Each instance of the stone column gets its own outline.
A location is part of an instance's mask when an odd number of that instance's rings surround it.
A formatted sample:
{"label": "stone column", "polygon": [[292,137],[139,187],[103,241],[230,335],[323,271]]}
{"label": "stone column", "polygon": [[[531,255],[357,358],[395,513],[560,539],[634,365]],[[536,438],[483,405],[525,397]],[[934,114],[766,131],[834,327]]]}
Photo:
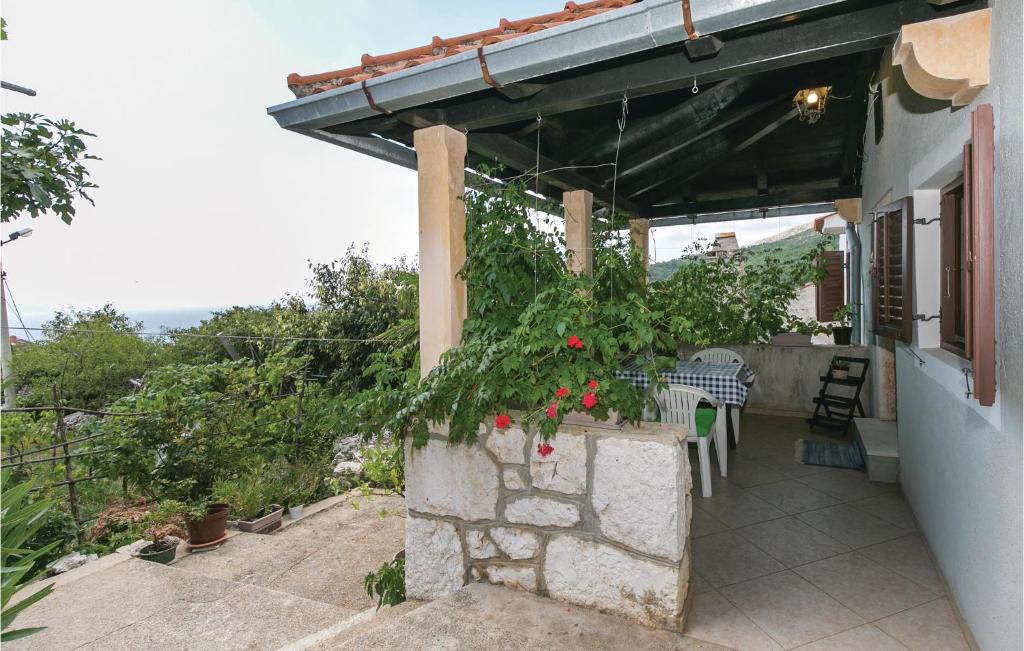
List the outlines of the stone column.
{"label": "stone column", "polygon": [[593,275],[593,262],[592,249],[593,245],[592,232],[592,217],[593,195],[589,191],[581,190],[576,190],[563,193],[563,203],[565,214],[567,268],[577,275]]}
{"label": "stone column", "polygon": [[649,268],[649,220],[645,219],[631,219],[629,222],[630,237],[633,245],[639,250],[645,271]]}
{"label": "stone column", "polygon": [[467,296],[465,282],[456,275],[466,258],[465,237],[464,173],[467,143],[465,134],[443,125],[416,130],[414,134],[414,144],[417,155],[418,175],[420,285],[419,290],[421,375],[425,375],[437,364],[442,353],[461,342],[462,328],[467,310]]}

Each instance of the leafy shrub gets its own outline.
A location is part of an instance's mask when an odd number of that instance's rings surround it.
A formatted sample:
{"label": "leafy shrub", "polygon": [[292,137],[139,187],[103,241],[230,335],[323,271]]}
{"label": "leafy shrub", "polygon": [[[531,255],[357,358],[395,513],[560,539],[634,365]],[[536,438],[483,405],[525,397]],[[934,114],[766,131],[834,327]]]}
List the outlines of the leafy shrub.
{"label": "leafy shrub", "polygon": [[268,506],[274,498],[276,478],[274,474],[268,466],[262,463],[257,463],[248,467],[248,469],[236,477],[218,480],[213,487],[213,500],[230,503],[234,515],[242,520],[251,520],[262,515]]}
{"label": "leafy shrub", "polygon": [[404,446],[401,439],[396,439],[379,446],[366,447],[362,452],[363,460],[362,469],[368,485],[372,487],[394,492],[399,495],[404,495]]}
{"label": "leafy shrub", "polygon": [[392,561],[384,563],[376,572],[371,572],[364,577],[364,586],[369,596],[377,599],[377,611],[384,605],[393,606],[406,601],[405,590],[404,555]]}
{"label": "leafy shrub", "polygon": [[19,613],[46,596],[53,590],[53,585],[48,585],[13,605],[9,605],[11,598],[21,589],[40,577],[44,570],[38,569],[38,561],[45,557],[58,547],[60,541],[54,541],[39,547],[33,547],[31,542],[43,526],[45,513],[53,506],[48,500],[31,501],[30,497],[31,481],[12,486],[9,471],[0,471],[0,568],[3,574],[2,586],[0,590],[0,630],[0,642],[8,642],[32,635],[44,628],[8,629]]}

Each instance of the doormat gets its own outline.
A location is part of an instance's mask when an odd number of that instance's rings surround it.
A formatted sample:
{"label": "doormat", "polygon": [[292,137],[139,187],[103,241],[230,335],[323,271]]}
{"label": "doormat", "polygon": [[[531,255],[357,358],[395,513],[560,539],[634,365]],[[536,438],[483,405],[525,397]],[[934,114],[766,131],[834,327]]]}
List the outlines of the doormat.
{"label": "doormat", "polygon": [[848,443],[807,439],[800,439],[795,442],[795,460],[803,464],[862,470],[865,469],[865,461],[857,443]]}

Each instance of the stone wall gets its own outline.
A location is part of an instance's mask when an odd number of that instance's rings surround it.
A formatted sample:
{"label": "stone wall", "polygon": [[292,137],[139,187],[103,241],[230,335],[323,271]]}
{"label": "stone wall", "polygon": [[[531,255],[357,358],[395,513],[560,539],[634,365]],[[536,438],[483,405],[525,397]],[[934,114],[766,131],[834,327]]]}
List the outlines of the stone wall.
{"label": "stone wall", "polygon": [[482,426],[479,440],[471,445],[449,445],[443,433],[433,434],[425,447],[414,449],[406,444],[406,593],[411,598],[430,599],[448,595],[470,581],[487,581],[626,616],[651,626],[681,629],[690,579],[689,529],[691,514],[691,478],[686,450],[669,427],[645,423],[613,430],[563,425],[550,442],[555,450],[543,458],[537,451],[539,437],[514,426],[502,431]]}

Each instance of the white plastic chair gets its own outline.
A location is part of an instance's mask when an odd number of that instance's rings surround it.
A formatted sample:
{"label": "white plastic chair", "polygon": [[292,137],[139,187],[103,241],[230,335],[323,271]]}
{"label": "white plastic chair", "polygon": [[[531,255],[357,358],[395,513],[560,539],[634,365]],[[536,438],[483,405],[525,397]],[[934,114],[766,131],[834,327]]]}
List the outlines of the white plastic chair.
{"label": "white plastic chair", "polygon": [[[727,445],[716,435],[725,426],[724,411],[719,401],[709,394],[697,388],[683,385],[669,385],[668,389],[657,394],[656,398],[662,417],[662,423],[686,425],[686,443],[697,442],[701,480],[702,494],[705,498],[711,496],[710,465],[709,449],[711,441],[714,441],[719,461],[721,476],[727,476]],[[698,436],[696,424],[696,411],[702,400],[717,408],[716,420],[707,436]]]}
{"label": "white plastic chair", "polygon": [[[690,357],[690,361],[699,361],[715,363],[736,363],[745,364],[744,359],[737,353],[731,350],[723,348],[707,348],[699,351]],[[740,437],[740,413],[741,407],[738,405],[731,405],[729,409],[733,427],[735,441],[738,445]]]}

